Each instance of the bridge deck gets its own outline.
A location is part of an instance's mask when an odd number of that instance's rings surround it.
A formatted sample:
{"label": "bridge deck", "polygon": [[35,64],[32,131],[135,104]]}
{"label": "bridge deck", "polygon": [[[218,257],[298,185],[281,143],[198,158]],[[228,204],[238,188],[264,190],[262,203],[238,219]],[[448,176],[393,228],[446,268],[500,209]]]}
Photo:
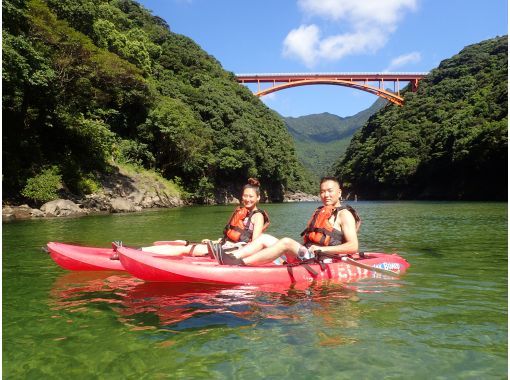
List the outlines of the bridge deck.
{"label": "bridge deck", "polygon": [[246,74],[235,74],[238,81],[242,83],[282,82],[320,79],[339,80],[362,81],[407,81],[420,80],[428,74],[427,72],[417,72],[415,73],[405,72],[339,72],[337,73],[268,73]]}

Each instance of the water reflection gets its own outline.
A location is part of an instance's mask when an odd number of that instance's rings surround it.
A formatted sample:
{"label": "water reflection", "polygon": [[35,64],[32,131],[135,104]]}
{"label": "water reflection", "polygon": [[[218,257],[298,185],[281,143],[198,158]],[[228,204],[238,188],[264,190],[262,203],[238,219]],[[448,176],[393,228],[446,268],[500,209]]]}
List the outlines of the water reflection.
{"label": "water reflection", "polygon": [[[150,330],[184,331],[222,327],[230,328],[278,323],[308,323],[316,318],[320,318],[320,324],[328,328],[348,328],[357,326],[360,310],[356,304],[362,293],[382,292],[385,287],[399,284],[391,281],[374,279],[355,285],[323,282],[289,287],[271,285],[259,286],[224,286],[196,284],[154,283],[144,282],[128,275],[115,272],[71,272],[58,277],[52,287],[50,301],[53,310],[71,313],[106,312],[114,313],[117,320],[134,331]],[[322,345],[341,344],[341,337],[332,338],[324,332],[318,334]]]}

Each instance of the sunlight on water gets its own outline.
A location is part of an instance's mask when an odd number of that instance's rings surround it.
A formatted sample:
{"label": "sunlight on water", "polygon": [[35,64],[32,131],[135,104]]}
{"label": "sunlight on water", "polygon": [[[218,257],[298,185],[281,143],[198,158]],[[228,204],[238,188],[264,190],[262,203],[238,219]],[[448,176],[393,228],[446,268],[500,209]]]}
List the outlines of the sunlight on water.
{"label": "sunlight on water", "polygon": [[[498,203],[394,202],[359,202],[355,204],[363,219],[360,237],[363,250],[401,253],[411,264],[408,274],[399,279],[371,279],[352,284],[320,283],[294,287],[210,286],[146,283],[121,272],[67,272],[59,268],[39,249],[48,241],[74,242],[85,245],[108,246],[110,241],[121,239],[129,245],[149,245],[152,241],[180,238],[191,240],[219,236],[232,208],[223,206],[183,208],[126,215],[112,215],[6,223],[3,227],[3,368],[5,378],[216,378],[291,378],[295,379],[324,378],[346,379],[355,378],[505,378],[507,371],[507,205]],[[316,203],[266,205],[272,221],[269,233],[297,238]]]}

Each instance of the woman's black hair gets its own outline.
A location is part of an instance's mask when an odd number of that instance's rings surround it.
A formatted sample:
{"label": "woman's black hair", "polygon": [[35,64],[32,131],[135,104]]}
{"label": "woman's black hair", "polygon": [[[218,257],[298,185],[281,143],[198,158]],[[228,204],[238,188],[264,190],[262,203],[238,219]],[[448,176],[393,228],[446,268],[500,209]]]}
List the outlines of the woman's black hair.
{"label": "woman's black hair", "polygon": [[244,192],[244,190],[249,188],[254,190],[256,192],[257,196],[260,196],[260,182],[255,178],[249,178],[248,180],[248,184],[245,185],[242,192]]}

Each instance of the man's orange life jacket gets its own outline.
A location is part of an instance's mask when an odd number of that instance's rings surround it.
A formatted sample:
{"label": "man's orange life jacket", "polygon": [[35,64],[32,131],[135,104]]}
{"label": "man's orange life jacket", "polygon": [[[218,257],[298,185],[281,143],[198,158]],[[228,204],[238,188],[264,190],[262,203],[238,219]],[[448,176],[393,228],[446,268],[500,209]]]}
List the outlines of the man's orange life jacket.
{"label": "man's orange life jacket", "polygon": [[303,236],[305,245],[310,244],[315,244],[323,246],[331,245],[333,235],[338,235],[340,232],[334,229],[334,221],[332,224],[329,220],[333,215],[335,221],[340,210],[347,209],[352,213],[356,222],[356,231],[358,231],[361,224],[361,220],[357,212],[350,206],[346,204],[346,206],[335,207],[331,206],[321,206],[314,211],[314,213],[308,222],[306,229],[300,234]]}
{"label": "man's orange life jacket", "polygon": [[240,206],[236,208],[224,230],[224,239],[227,239],[233,242],[250,242],[253,234],[253,227],[251,219],[255,213],[262,213],[264,220],[263,232],[266,230],[270,223],[269,217],[265,211],[258,209],[250,211],[245,207]]}

